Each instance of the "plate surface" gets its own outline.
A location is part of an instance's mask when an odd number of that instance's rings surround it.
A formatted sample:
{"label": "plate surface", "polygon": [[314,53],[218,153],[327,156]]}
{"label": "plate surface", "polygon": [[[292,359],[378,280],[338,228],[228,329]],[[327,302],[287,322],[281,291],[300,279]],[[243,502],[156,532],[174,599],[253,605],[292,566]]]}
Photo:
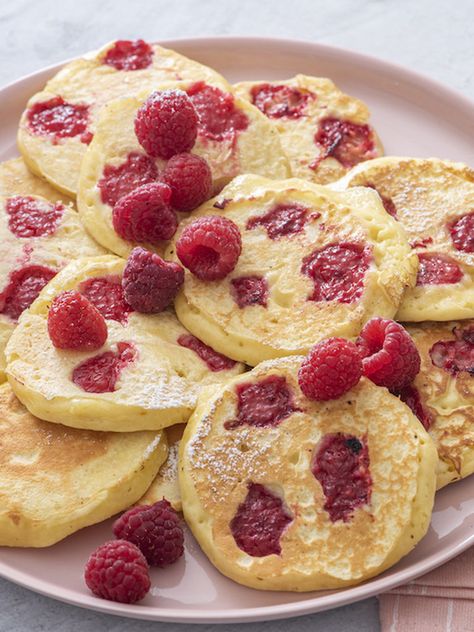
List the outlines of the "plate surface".
{"label": "plate surface", "polygon": [[[90,552],[98,545],[112,537],[111,521],[86,529],[47,549],[0,549],[0,575],[38,592],[69,603],[122,616],[162,621],[214,623],[267,620],[307,614],[339,606],[374,595],[411,580],[443,563],[474,544],[474,476],[442,490],[437,496],[430,531],[413,552],[382,575],[354,588],[314,593],[259,592],[238,585],[224,577],[209,563],[190,534],[187,534],[186,556],[170,569],[152,571],[152,591],[140,604],[131,606],[104,601],[92,596],[83,583],[82,570]],[[426,157],[432,156],[462,161],[474,166],[474,103],[453,91],[403,68],[351,52],[306,42],[273,39],[229,37],[167,41],[163,44],[215,68],[231,81],[250,79],[282,79],[300,73],[330,77],[345,91],[366,101],[372,111],[372,121],[384,143],[386,154]],[[0,90],[0,161],[16,155],[15,139],[19,117],[29,96],[42,88],[45,82],[59,67],[49,68],[24,78]]]}

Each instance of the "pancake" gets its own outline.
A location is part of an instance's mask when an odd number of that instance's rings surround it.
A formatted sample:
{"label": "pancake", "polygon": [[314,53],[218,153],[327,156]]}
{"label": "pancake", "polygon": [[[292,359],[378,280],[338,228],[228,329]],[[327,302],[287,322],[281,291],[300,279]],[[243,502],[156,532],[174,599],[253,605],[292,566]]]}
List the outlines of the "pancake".
{"label": "pancake", "polygon": [[417,322],[429,320],[438,321],[447,321],[474,317],[474,171],[465,165],[437,159],[423,159],[396,157],[386,157],[360,164],[338,183],[334,185],[338,189],[362,185],[374,187],[383,197],[386,208],[404,227],[413,250],[420,257],[420,269],[416,287],[408,290],[397,314],[397,320]]}
{"label": "pancake", "polygon": [[340,91],[331,80],[299,74],[289,80],[266,82],[252,81],[239,83],[234,86],[235,94],[248,100],[266,114],[280,134],[282,145],[290,161],[292,176],[322,184],[331,182],[341,177],[358,162],[383,155],[383,148],[374,130],[369,124],[370,113],[366,105],[361,101]]}
{"label": "pancake", "polygon": [[[151,93],[148,89],[138,96],[132,96],[109,103],[103,110],[97,125],[95,136],[87,151],[82,164],[78,196],[78,209],[85,226],[98,242],[117,254],[126,257],[135,244],[122,240],[114,229],[112,223],[112,208],[118,197],[115,191],[109,192],[109,180],[114,181],[120,172],[122,183],[119,194],[124,195],[124,174],[130,174],[131,183],[127,188],[127,192],[137,186],[137,180],[142,183],[156,179],[167,162],[160,159],[154,160],[146,156],[135,135],[134,120],[138,109]],[[205,84],[183,82],[179,84],[169,82],[155,85],[155,90],[173,89],[179,87],[187,92],[204,107],[198,107],[200,122],[197,139],[192,152],[206,159],[212,171],[214,192],[220,191],[232,178],[240,173],[256,173],[264,176],[278,178],[288,177],[289,171],[288,161],[282,150],[278,134],[268,120],[255,108],[245,101],[231,97],[233,105],[222,108],[223,123],[222,132],[217,133],[220,119],[214,108],[206,108],[207,98],[214,104],[215,89]],[[229,93],[219,92],[218,98],[229,99]],[[150,245],[149,249],[158,250]]]}
{"label": "pancake", "polygon": [[166,438],[163,433],[149,432],[123,433],[102,433],[72,429],[42,421],[30,415],[16,398],[8,385],[4,384],[0,388],[0,545],[16,547],[45,547],[53,544],[82,528],[99,522],[125,509],[141,495],[155,475],[167,454]]}
{"label": "pancake", "polygon": [[364,378],[340,399],[326,402],[312,402],[304,398],[298,386],[297,373],[303,357],[290,357],[263,363],[250,372],[202,396],[181,441],[179,478],[185,519],[208,558],[223,574],[244,585],[265,590],[305,591],[336,588],[359,583],[387,569],[408,553],[425,534],[429,526],[435,491],[436,450],[431,440],[411,411],[387,391]]}
{"label": "pancake", "polygon": [[[5,380],[5,367],[4,348],[22,310],[28,306],[55,273],[76,257],[101,255],[105,251],[85,231],[77,213],[71,205],[63,206],[61,202],[51,202],[42,197],[29,194],[25,195],[0,196],[0,383]],[[9,172],[21,174],[22,168],[21,163],[17,163]],[[20,191],[25,191],[16,175],[12,176]],[[0,165],[0,183],[5,171]]]}
{"label": "pancake", "polygon": [[117,43],[111,42],[99,50],[68,64],[49,80],[44,89],[31,97],[21,118],[18,135],[18,146],[26,162],[32,171],[45,177],[56,188],[74,198],[77,190],[77,180],[82,159],[96,129],[97,117],[103,105],[113,99],[147,89],[151,90],[159,81],[176,80],[205,81],[225,88],[229,86],[224,78],[212,69],[155,44],[150,45],[143,42],[141,59],[137,56],[135,66],[143,64],[136,69],[118,68],[106,62],[110,53],[117,50]]}
{"label": "pancake", "polygon": [[[233,272],[221,281],[203,282],[186,270],[184,286],[174,302],[178,317],[185,327],[219,352],[253,366],[263,360],[286,355],[306,353],[315,342],[330,336],[356,337],[365,322],[375,315],[392,318],[397,310],[405,288],[415,283],[417,264],[416,256],[412,256],[402,228],[387,216],[375,192],[362,188],[341,194],[327,188],[296,179],[273,181],[250,175],[237,177],[218,197],[206,203],[180,224],[174,239],[178,239],[183,227],[199,215],[222,215],[234,221],[242,233],[242,253]],[[167,251],[167,258],[175,257],[174,241]]]}
{"label": "pancake", "polygon": [[[123,298],[121,277],[126,261],[117,257],[109,255],[75,261],[64,269],[52,280],[22,317],[7,346],[6,353],[8,379],[17,396],[32,414],[42,419],[78,428],[109,431],[158,430],[187,420],[195,406],[198,394],[203,386],[223,381],[243,371],[244,367],[219,356],[213,371],[194,349],[196,342],[178,321],[171,310],[155,314],[143,314],[132,311]],[[60,350],[53,347],[47,331],[47,316],[51,302],[61,291],[77,289],[86,295],[105,316],[108,332],[107,342],[99,351],[81,352]],[[210,363],[217,355],[211,350],[206,350]]]}
{"label": "pancake", "polygon": [[37,195],[45,198],[53,203],[60,202],[64,204],[71,204],[71,198],[61,193],[47,182],[33,174],[27,167],[22,158],[15,158],[4,162],[0,163],[0,195],[6,197],[16,195]]}
{"label": "pancake", "polygon": [[437,484],[439,488],[474,473],[474,320],[468,321],[437,323],[425,323],[407,327],[420,353],[421,359],[421,370],[414,382],[414,386],[405,392],[404,399],[418,415],[422,422],[428,430],[438,450],[439,464],[437,475]]}

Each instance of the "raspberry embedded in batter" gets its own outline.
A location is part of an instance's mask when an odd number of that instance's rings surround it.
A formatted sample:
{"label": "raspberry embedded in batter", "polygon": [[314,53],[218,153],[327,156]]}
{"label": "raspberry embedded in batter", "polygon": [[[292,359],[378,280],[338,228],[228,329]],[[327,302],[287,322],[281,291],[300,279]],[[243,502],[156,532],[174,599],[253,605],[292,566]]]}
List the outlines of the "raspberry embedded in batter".
{"label": "raspberry embedded in batter", "polygon": [[372,255],[369,247],[359,243],[342,242],[326,246],[303,259],[301,272],[311,278],[314,284],[314,290],[307,300],[320,301],[337,301],[343,303],[352,303],[361,298],[364,288],[364,278],[372,260]]}
{"label": "raspberry embedded in batter", "polygon": [[252,87],[251,91],[252,103],[264,114],[270,118],[291,118],[296,119],[302,117],[307,103],[310,97],[315,99],[316,95],[308,92],[304,92],[294,87],[283,85],[274,85],[267,83],[262,83]]}
{"label": "raspberry embedded in batter", "polygon": [[397,217],[397,210],[392,198],[384,195],[377,189],[375,185],[371,183],[367,183],[365,186],[372,189],[376,191],[381,199],[384,207],[387,213],[396,219]]}
{"label": "raspberry embedded in batter", "polygon": [[199,135],[215,141],[232,140],[235,138],[237,133],[247,129],[249,122],[245,113],[237,108],[232,94],[224,92],[216,87],[207,85],[203,82],[197,82],[187,89],[187,93],[191,100],[198,114],[199,119],[198,128]]}
{"label": "raspberry embedded in batter", "polygon": [[224,355],[217,352],[213,349],[191,334],[181,334],[177,340],[178,344],[195,352],[201,360],[205,362],[205,363],[211,371],[216,372],[232,369],[235,366],[236,362]]}
{"label": "raspberry embedded in batter", "polygon": [[231,294],[234,300],[240,309],[253,305],[260,305],[267,308],[268,290],[268,285],[267,280],[263,277],[255,275],[250,276],[233,278],[231,284]]}
{"label": "raspberry embedded in batter", "polygon": [[366,438],[360,439],[352,435],[340,433],[326,434],[320,442],[311,466],[311,471],[322,487],[326,500],[324,506],[332,522],[340,520],[347,522],[353,515],[355,509],[370,502],[371,497],[372,481],[369,469],[369,456]]}
{"label": "raspberry embedded in batter", "polygon": [[271,375],[258,381],[238,384],[236,388],[237,400],[237,417],[224,423],[224,427],[229,430],[233,429],[245,424],[256,427],[274,427],[294,413],[301,411],[293,404],[293,396],[284,377],[275,375]]}
{"label": "raspberry embedded in batter", "polygon": [[238,547],[250,556],[257,557],[262,557],[273,554],[280,555],[281,551],[280,539],[284,531],[293,520],[293,517],[284,506],[281,498],[275,495],[265,486],[250,482],[248,486],[248,492],[246,498],[238,507],[237,512],[230,522],[230,530]]}
{"label": "raspberry embedded in batter", "polygon": [[79,287],[79,291],[95,306],[105,319],[115,320],[123,325],[127,323],[129,314],[133,311],[132,307],[125,301],[120,275],[110,275],[105,277],[96,277],[90,278],[82,282]]}
{"label": "raspberry embedded in batter", "polygon": [[429,430],[433,422],[431,415],[422,402],[418,389],[415,386],[411,385],[402,390],[398,395],[403,402],[409,406],[409,407],[422,424],[425,430]]}
{"label": "raspberry embedded in batter", "polygon": [[450,256],[440,253],[418,253],[419,265],[416,286],[430,285],[451,284],[457,283],[463,278],[463,272],[459,265]]}
{"label": "raspberry embedded in batter", "polygon": [[127,155],[126,161],[118,166],[106,165],[104,169],[103,175],[98,184],[101,194],[101,199],[103,203],[113,207],[121,198],[140,186],[146,184],[154,182],[158,179],[158,170],[153,159],[143,154],[133,152]]}
{"label": "raspberry embedded in batter", "polygon": [[114,44],[106,53],[102,61],[103,64],[111,66],[118,70],[131,71],[148,68],[152,64],[153,50],[151,46],[142,39],[133,41],[127,40],[117,40]]}
{"label": "raspberry embedded in batter", "polygon": [[474,325],[463,330],[462,328],[454,328],[453,333],[457,340],[445,341],[439,341],[432,346],[429,353],[433,364],[437,367],[445,370],[454,376],[463,371],[468,373],[474,376]]}
{"label": "raspberry embedded in batter", "polygon": [[49,136],[53,138],[53,142],[57,142],[59,139],[79,136],[82,143],[89,144],[92,139],[92,133],[88,130],[89,116],[89,106],[85,104],[75,104],[67,103],[61,96],[56,96],[47,101],[34,103],[27,111],[28,128],[34,134],[40,136]]}
{"label": "raspberry embedded in batter", "polygon": [[72,375],[72,380],[78,387],[87,392],[92,393],[97,393],[114,392],[116,389],[116,383],[120,377],[122,370],[137,359],[138,355],[137,349],[132,343],[126,342],[119,342],[117,345],[117,352],[109,351],[92,357],[84,361],[74,368]]}
{"label": "raspberry embedded in batter", "polygon": [[301,232],[307,219],[308,209],[296,204],[280,204],[270,209],[266,214],[259,216],[254,216],[249,218],[246,225],[248,231],[260,226],[265,229],[269,238],[274,240]]}
{"label": "raspberry embedded in batter", "polygon": [[56,275],[57,271],[47,267],[39,265],[30,265],[13,271],[10,275],[9,282],[5,289],[0,294],[0,313],[9,316],[12,320],[17,320],[24,310],[27,309],[36,298],[45,285]]}
{"label": "raspberry embedded in batter", "polygon": [[64,210],[64,206],[59,203],[53,204],[43,201],[38,200],[30,196],[17,196],[6,199],[6,211],[8,215],[8,226],[10,231],[18,238],[29,238],[50,235],[54,233],[63,214]]}
{"label": "raspberry embedded in batter", "polygon": [[448,227],[454,247],[461,252],[474,253],[474,210],[470,213],[466,214],[450,223]]}
{"label": "raspberry embedded in batter", "polygon": [[358,124],[347,120],[343,120],[331,117],[322,118],[319,124],[319,128],[315,135],[314,139],[315,143],[321,147],[321,155],[309,167],[316,169],[321,161],[327,158],[332,157],[338,160],[344,168],[350,168],[361,162],[375,157],[376,155],[373,133],[371,127],[366,124]]}

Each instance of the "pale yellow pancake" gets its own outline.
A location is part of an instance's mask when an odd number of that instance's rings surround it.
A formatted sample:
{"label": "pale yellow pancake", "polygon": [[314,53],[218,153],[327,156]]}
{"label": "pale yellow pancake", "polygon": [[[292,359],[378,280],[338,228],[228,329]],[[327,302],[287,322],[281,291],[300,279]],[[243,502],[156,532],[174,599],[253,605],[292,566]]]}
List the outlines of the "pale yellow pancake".
{"label": "pale yellow pancake", "polygon": [[0,163],[0,195],[8,197],[14,195],[36,195],[41,196],[54,203],[61,202],[64,204],[72,204],[71,198],[61,193],[47,182],[43,179],[33,174],[27,167],[22,158],[16,158]]}

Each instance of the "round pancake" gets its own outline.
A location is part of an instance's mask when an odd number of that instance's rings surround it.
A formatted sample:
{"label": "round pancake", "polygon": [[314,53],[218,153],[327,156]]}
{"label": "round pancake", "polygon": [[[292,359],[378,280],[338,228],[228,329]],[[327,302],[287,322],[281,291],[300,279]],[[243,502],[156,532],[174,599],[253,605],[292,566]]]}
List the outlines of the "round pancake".
{"label": "round pancake", "polygon": [[414,386],[405,393],[405,400],[420,417],[437,447],[440,460],[437,475],[437,484],[438,488],[474,473],[474,320],[457,322],[435,323],[426,323],[407,327],[420,353],[421,359],[421,370],[414,382]]}
{"label": "round pancake", "polygon": [[[222,281],[203,282],[186,270],[184,285],[175,302],[178,317],[185,327],[219,352],[253,366],[263,360],[286,355],[305,353],[317,341],[330,336],[356,337],[366,321],[375,315],[391,318],[397,310],[405,288],[415,283],[417,256],[412,256],[402,228],[387,216],[376,193],[363,188],[341,194],[327,188],[296,179],[274,181],[248,175],[238,177],[215,198],[204,204],[178,227],[175,239],[179,238],[182,228],[197,216],[222,215],[237,223],[242,235],[242,252],[234,271]],[[339,259],[322,271],[325,281],[318,287],[312,277],[312,263],[328,253],[335,253],[339,248],[348,261],[349,278],[347,292],[337,284],[345,283],[346,271],[339,268]],[[175,257],[174,240],[167,252],[167,258]],[[246,295],[245,291],[248,278],[254,290]]]}
{"label": "round pancake", "polygon": [[[110,100],[146,89],[151,90],[159,81],[176,80],[204,81],[226,88],[228,84],[224,78],[212,69],[155,44],[151,45],[150,65],[144,68],[132,70],[118,69],[104,62],[108,53],[115,45],[111,42],[92,54],[69,63],[50,79],[43,90],[31,97],[21,118],[18,135],[18,146],[28,166],[35,172],[43,176],[62,192],[75,197],[81,161],[93,134],[95,133],[98,115],[102,106]],[[48,103],[55,104],[58,98],[76,110],[79,124],[72,128],[71,133],[77,130],[76,135],[58,137],[53,134],[35,134],[29,122],[29,113],[34,113],[39,104]],[[67,122],[71,115],[70,110],[63,115]]]}
{"label": "round pancake", "polygon": [[[25,196],[12,195],[7,197],[0,196],[0,382],[5,380],[5,366],[4,349],[7,341],[16,324],[18,313],[12,306],[12,299],[15,295],[15,287],[21,287],[21,281],[15,281],[18,275],[24,274],[24,283],[38,275],[45,274],[44,282],[76,257],[103,255],[104,251],[85,231],[77,213],[70,205],[64,206],[59,202],[53,203],[42,197],[29,194]],[[24,226],[21,209],[19,213],[11,209],[19,199],[27,201],[25,215],[31,214],[31,207],[37,214],[36,219],[39,226],[42,218],[55,217],[56,221],[49,222],[46,218],[46,227],[43,232],[35,225]],[[26,191],[19,180],[19,191]],[[3,171],[0,166],[0,178]]]}
{"label": "round pancake", "polygon": [[16,195],[37,195],[45,198],[53,203],[60,202],[64,204],[71,204],[71,199],[58,191],[47,182],[32,173],[27,167],[22,158],[15,158],[4,162],[0,163],[0,195],[6,197]]}
{"label": "round pancake", "polygon": [[0,546],[29,547],[45,547],[53,544],[82,528],[100,522],[125,509],[141,495],[155,475],[167,454],[166,438],[162,432],[106,433],[73,429],[39,420],[28,413],[14,395],[7,383],[0,388]]}
{"label": "round pancake", "polygon": [[[123,164],[128,166],[138,159],[148,164],[147,171],[157,166],[156,177],[166,164],[165,160],[147,158],[136,137],[134,129],[134,120],[138,109],[149,95],[149,90],[138,95],[117,100],[108,104],[102,111],[94,138],[87,151],[82,164],[78,195],[78,209],[85,226],[98,242],[121,256],[127,256],[134,244],[123,240],[115,231],[112,224],[112,207],[107,201],[98,185],[105,180],[104,173],[112,168],[114,172]],[[220,139],[208,137],[202,123],[192,152],[205,158],[211,168],[215,193],[239,173],[256,173],[268,177],[281,178],[289,176],[288,161],[282,150],[278,134],[267,119],[255,108],[243,100],[234,99],[236,116],[245,116],[248,123],[247,129],[233,130]],[[182,81],[179,85],[175,83],[163,83],[156,86],[157,90],[173,89],[178,87],[191,92],[197,84]],[[152,250],[158,249],[149,245]]]}
{"label": "round pancake", "polygon": [[335,588],[359,583],[387,569],[410,551],[427,531],[433,506],[437,457],[434,445],[411,411],[385,389],[376,386],[365,378],[340,399],[326,402],[313,402],[304,398],[298,386],[297,373],[303,357],[289,357],[263,363],[250,372],[201,397],[184,433],[180,448],[179,477],[185,519],[209,559],[223,574],[244,585],[265,590],[305,591]]}
{"label": "round pancake", "polygon": [[[342,177],[349,169],[360,161],[383,155],[383,147],[375,132],[368,123],[370,115],[368,108],[363,102],[340,91],[331,80],[299,74],[289,80],[268,82],[252,81],[235,84],[234,89],[237,95],[251,102],[267,115],[280,134],[282,145],[290,161],[292,176],[324,184]],[[362,135],[357,141],[339,133],[338,138],[333,138],[334,132],[328,135],[329,146],[323,146],[317,137],[319,130],[330,124],[340,126],[353,124],[352,130]]]}
{"label": "round pancake", "polygon": [[[338,189],[363,185],[375,188],[381,196],[387,209],[405,228],[412,248],[420,257],[420,272],[417,286],[407,292],[397,314],[397,320],[418,322],[427,320],[442,321],[470,318],[474,316],[474,171],[463,164],[435,159],[421,159],[397,157],[386,157],[360,164],[334,185]],[[467,218],[465,239],[462,251],[455,247],[451,227],[463,217]]]}
{"label": "round pancake", "polygon": [[[22,317],[7,346],[7,376],[15,393],[32,414],[42,419],[78,428],[113,431],[158,430],[187,420],[195,406],[198,394],[204,385],[221,382],[243,371],[244,367],[227,359],[223,359],[221,370],[212,371],[187,342],[189,334],[179,322],[171,310],[156,314],[143,314],[133,311],[124,301],[121,286],[121,277],[126,261],[108,254],[107,256],[79,260],[70,264],[52,280]],[[100,350],[93,352],[60,351],[52,345],[47,329],[47,316],[51,302],[61,291],[77,289],[89,297],[106,318],[109,339]],[[92,377],[97,380],[96,371],[102,376],[114,375],[115,383],[108,383],[106,392],[91,392],[91,387],[85,386]],[[112,363],[112,367],[106,365],[102,373],[99,368],[104,362]]]}

